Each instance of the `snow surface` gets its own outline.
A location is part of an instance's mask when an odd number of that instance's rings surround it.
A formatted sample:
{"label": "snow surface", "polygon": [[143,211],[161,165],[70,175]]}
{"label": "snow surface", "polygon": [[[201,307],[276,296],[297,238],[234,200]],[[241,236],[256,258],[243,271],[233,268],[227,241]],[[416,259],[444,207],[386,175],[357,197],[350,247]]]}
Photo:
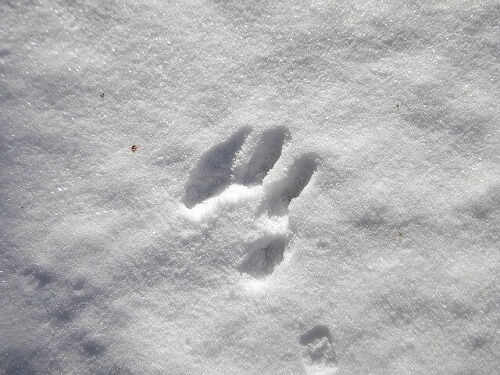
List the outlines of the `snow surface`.
{"label": "snow surface", "polygon": [[134,1],[1,0],[0,9],[0,374],[500,374],[500,3],[496,1],[280,1],[224,0]]}

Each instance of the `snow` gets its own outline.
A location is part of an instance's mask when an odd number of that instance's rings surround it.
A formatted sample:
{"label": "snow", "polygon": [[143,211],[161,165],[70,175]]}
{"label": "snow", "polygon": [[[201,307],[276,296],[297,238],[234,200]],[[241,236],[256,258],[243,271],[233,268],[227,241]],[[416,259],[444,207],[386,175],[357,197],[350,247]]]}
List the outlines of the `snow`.
{"label": "snow", "polygon": [[0,374],[500,374],[500,62],[500,5],[497,0],[416,2],[376,1],[152,1],[3,1],[0,5]]}

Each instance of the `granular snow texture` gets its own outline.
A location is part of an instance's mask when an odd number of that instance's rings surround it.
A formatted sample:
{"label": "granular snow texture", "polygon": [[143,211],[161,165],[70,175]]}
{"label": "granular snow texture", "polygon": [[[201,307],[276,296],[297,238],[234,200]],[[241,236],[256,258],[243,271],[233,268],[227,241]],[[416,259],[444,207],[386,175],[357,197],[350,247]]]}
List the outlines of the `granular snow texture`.
{"label": "granular snow texture", "polygon": [[500,374],[500,3],[496,1],[277,1],[225,0],[135,1],[1,0],[0,13],[0,374],[207,374],[309,375],[396,374]]}

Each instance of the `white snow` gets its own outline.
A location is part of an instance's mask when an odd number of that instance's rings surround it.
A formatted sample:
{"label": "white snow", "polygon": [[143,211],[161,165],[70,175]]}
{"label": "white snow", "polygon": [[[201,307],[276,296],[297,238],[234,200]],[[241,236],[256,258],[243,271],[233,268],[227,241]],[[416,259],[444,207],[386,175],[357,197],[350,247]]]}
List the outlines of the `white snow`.
{"label": "white snow", "polygon": [[130,1],[2,0],[0,10],[0,374],[446,374],[500,374],[500,5],[499,1],[270,1],[230,0]]}

